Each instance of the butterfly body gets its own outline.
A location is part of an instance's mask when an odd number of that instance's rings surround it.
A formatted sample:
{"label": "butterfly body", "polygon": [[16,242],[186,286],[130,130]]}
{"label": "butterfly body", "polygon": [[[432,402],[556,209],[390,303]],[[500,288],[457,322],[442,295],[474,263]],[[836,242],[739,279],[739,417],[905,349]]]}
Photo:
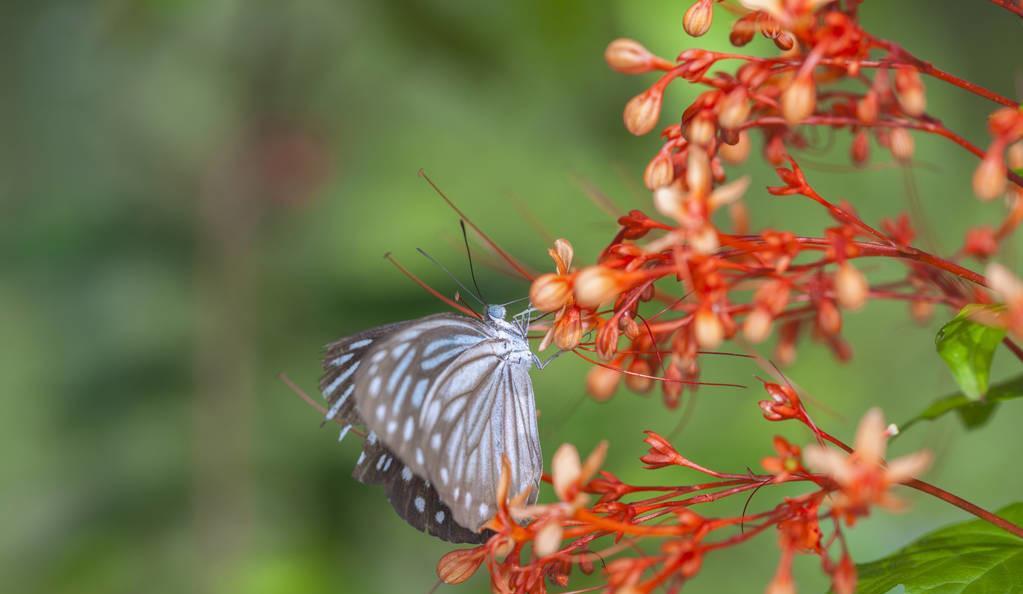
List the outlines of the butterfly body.
{"label": "butterfly body", "polygon": [[537,362],[527,343],[525,327],[505,320],[503,307],[491,306],[481,320],[447,313],[379,327],[328,345],[321,388],[330,405],[327,417],[340,419],[347,427],[362,423],[369,432],[353,475],[360,482],[383,485],[395,510],[411,525],[451,542],[482,542],[489,536],[482,526],[497,510],[496,493],[503,455],[511,462],[511,493],[531,492],[534,499],[542,468],[533,393],[528,370]]}

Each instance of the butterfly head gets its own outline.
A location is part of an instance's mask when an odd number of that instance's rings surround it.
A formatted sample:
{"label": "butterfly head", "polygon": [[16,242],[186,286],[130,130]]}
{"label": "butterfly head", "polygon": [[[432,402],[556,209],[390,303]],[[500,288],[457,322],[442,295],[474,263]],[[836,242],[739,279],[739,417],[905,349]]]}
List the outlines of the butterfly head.
{"label": "butterfly head", "polygon": [[506,308],[502,305],[486,305],[486,317],[492,321],[505,320],[506,314]]}

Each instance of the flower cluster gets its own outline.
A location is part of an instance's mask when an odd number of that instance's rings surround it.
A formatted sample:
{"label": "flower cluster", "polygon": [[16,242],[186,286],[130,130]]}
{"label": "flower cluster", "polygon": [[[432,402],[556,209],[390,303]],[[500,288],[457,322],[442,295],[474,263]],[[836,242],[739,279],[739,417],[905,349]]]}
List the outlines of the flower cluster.
{"label": "flower cluster", "polygon": [[[1005,302],[1011,311],[1001,322],[1021,337],[1023,292],[1008,271],[993,264],[991,280],[961,264],[966,257],[988,262],[1023,219],[1023,179],[1013,170],[1023,166],[1023,112],[1013,101],[947,73],[863,29],[857,19],[858,0],[740,0],[746,11],[733,22],[730,41],[741,48],[758,35],[771,39],[780,53],[774,58],[687,48],[672,61],[656,56],[638,42],[621,38],[610,43],[604,57],[612,69],[625,74],[661,73],[658,79],[626,104],[623,123],[632,134],[643,135],[656,129],[665,110],[663,93],[674,82],[706,88],[661,134],[662,143],[643,173],[655,214],[634,210],[619,219],[619,231],[599,255],[595,265],[573,270],[569,242],[560,239],[551,252],[558,272],[534,279],[531,296],[537,309],[557,314],[541,346],[554,342],[561,350],[591,350],[603,361],[591,371],[587,388],[596,399],[611,398],[622,376],[633,391],[648,391],[659,379],[667,406],[676,406],[683,389],[700,386],[699,353],[717,350],[728,339],[755,345],[775,336],[774,359],[784,365],[793,361],[804,336],[825,344],[842,361],[853,353],[842,336],[844,315],[875,299],[906,301],[915,320],[925,321],[936,304],[958,309],[969,303]],[[862,167],[877,145],[901,164],[912,164],[916,134],[932,134],[951,140],[981,158],[972,182],[975,192],[982,200],[1005,196],[1002,225],[970,229],[959,252],[942,257],[914,246],[915,230],[905,213],[873,225],[861,219],[852,205],[832,201],[816,191],[798,163],[799,150],[811,144],[807,130],[822,127],[852,135],[850,163]],[[744,203],[751,179],[729,175],[728,168],[749,158],[754,133],[762,138],[762,157],[776,168],[781,184],[766,189],[770,195],[801,197],[829,214],[833,223],[813,237],[781,229],[753,229]],[[992,141],[986,151],[974,146],[927,113],[926,76],[1003,104],[988,120]],[[859,261],[878,257],[898,259],[906,264],[904,277],[870,282]],[[697,0],[685,13],[682,26],[691,36],[703,35],[711,25],[715,1]],[[735,71],[718,68],[738,62]],[[647,301],[659,310],[649,316]],[[968,282],[948,282],[951,275]]]}
{"label": "flower cluster", "polygon": [[[583,462],[573,445],[562,445],[554,455],[549,479],[558,501],[527,506],[524,494],[508,499],[507,478],[499,486],[498,500],[504,502],[488,526],[497,533],[481,547],[453,551],[441,559],[436,570],[442,581],[453,584],[465,581],[486,562],[493,592],[500,594],[519,592],[544,593],[550,585],[567,586],[574,569],[587,576],[595,571],[595,560],[604,560],[603,575],[606,591],[622,594],[647,593],[665,585],[671,592],[698,575],[706,555],[744,543],[760,533],[775,529],[781,554],[778,569],[767,592],[795,592],[791,568],[795,555],[815,555],[830,578],[835,592],[845,594],[855,591],[856,575],[842,532],[877,506],[892,509],[901,506],[891,491],[895,485],[920,483],[916,477],[926,469],[931,457],[923,451],[885,463],[884,454],[891,430],[886,428],[879,409],[870,410],[862,420],[852,449],[814,425],[790,386],[764,385],[772,399],[783,393],[794,410],[788,416],[809,428],[818,441],[800,449],[779,436],[774,439],[775,454],[761,461],[765,472],[725,473],[706,468],[683,456],[665,437],[647,431],[648,452],[640,459],[648,470],[685,469],[708,477],[694,484],[659,486],[628,485],[608,471],[599,471],[607,446],[603,442]],[[806,484],[805,494],[780,498],[771,508],[730,517],[716,517],[699,513],[700,505],[733,497],[744,497],[756,490],[787,483]],[[637,556],[635,545],[642,540],[657,540],[656,553]],[[828,440],[844,451],[820,445]]]}
{"label": "flower cluster", "polygon": [[[587,391],[597,400],[611,399],[622,380],[632,392],[647,392],[659,383],[666,407],[677,407],[684,391],[702,386],[700,360],[731,341],[753,346],[774,339],[774,359],[785,366],[795,360],[803,338],[817,340],[844,361],[853,353],[842,335],[845,315],[877,299],[905,301],[913,318],[924,322],[938,305],[958,310],[970,303],[1001,304],[984,310],[987,322],[1007,328],[1010,351],[1023,358],[1013,340],[1023,339],[1023,280],[994,260],[1023,217],[1023,110],[1012,100],[948,73],[860,27],[859,0],[739,0],[729,38],[736,48],[765,37],[778,49],[772,58],[688,48],[672,60],[656,56],[637,41],[619,38],[608,45],[604,56],[611,69],[629,75],[659,74],[658,80],[627,102],[622,118],[629,133],[643,136],[657,129],[665,110],[665,90],[672,84],[698,85],[703,91],[661,130],[660,145],[642,173],[653,207],[620,216],[616,233],[589,266],[575,267],[572,244],[560,238],[549,251],[555,271],[531,278],[530,300],[546,316],[534,327],[544,332],[540,347],[556,346],[594,363],[587,379]],[[486,564],[494,593],[545,592],[549,586],[567,586],[574,572],[603,574],[598,590],[620,593],[675,592],[698,574],[706,557],[770,530],[776,533],[781,560],[767,593],[795,593],[792,565],[798,555],[815,555],[837,594],[855,592],[856,572],[843,532],[877,507],[895,511],[905,506],[892,490],[899,484],[933,495],[1019,535],[1023,529],[917,478],[931,462],[925,451],[886,461],[887,440],[898,431],[875,409],[865,413],[851,447],[815,424],[796,389],[786,384],[763,382],[767,397],[758,403],[765,421],[798,423],[808,430],[813,442],[801,447],[777,436],[760,472],[720,472],[695,463],[657,433],[647,432],[645,468],[699,473],[699,482],[651,486],[627,484],[602,467],[606,443],[584,460],[570,444],[560,447],[544,480],[552,483],[557,501],[527,506],[527,494],[509,494],[506,478],[499,488],[500,509],[488,526],[496,534],[483,546],[448,553],[437,567],[443,583],[461,583]],[[925,133],[951,141],[979,159],[971,184],[981,206],[1002,217],[999,226],[971,228],[956,253],[940,255],[918,247],[910,216],[898,213],[875,224],[862,219],[852,204],[834,201],[817,190],[800,165],[801,151],[810,145],[815,127],[850,135],[850,164],[862,167],[880,150],[902,166],[913,165],[916,137]],[[775,199],[798,200],[829,215],[830,223],[815,235],[752,225],[745,205],[752,181],[729,171],[750,157],[757,137],[762,158],[774,167],[780,183],[765,189]],[[987,123],[992,141],[986,149],[977,147],[929,114],[925,79],[950,85],[997,104]],[[704,504],[766,491],[781,484],[806,486],[801,495],[776,498],[765,508],[725,518],[702,513]],[[682,15],[683,30],[697,38],[711,29],[718,0],[695,0]],[[890,279],[868,279],[864,258],[890,258],[904,263],[904,274]],[[970,263],[986,265],[985,275],[966,267]],[[657,544],[636,556],[640,542]],[[523,269],[489,242],[518,271]]]}

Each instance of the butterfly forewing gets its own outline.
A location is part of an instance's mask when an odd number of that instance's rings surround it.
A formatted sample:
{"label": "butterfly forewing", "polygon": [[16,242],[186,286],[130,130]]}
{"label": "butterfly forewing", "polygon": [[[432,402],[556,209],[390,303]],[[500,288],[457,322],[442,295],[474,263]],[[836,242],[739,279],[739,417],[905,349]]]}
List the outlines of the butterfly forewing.
{"label": "butterfly forewing", "polygon": [[433,481],[442,498],[451,506],[457,521],[466,526],[477,527],[494,515],[496,508],[496,493],[501,471],[501,456],[506,455],[510,461],[512,494],[530,490],[534,499],[542,465],[536,427],[536,418],[527,363],[506,357],[502,340],[491,339],[470,348],[454,362],[439,381],[438,388],[428,396],[430,408],[439,405],[440,414],[434,418],[426,410],[420,442],[428,453],[427,464],[433,471]]}

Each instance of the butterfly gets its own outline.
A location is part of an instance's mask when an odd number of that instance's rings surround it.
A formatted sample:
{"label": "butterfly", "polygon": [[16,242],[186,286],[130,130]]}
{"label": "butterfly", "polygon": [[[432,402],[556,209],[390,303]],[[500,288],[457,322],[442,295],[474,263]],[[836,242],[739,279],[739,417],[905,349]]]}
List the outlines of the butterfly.
{"label": "butterfly", "polygon": [[382,485],[394,510],[413,527],[452,543],[484,543],[492,533],[482,526],[497,512],[496,493],[504,455],[511,467],[511,493],[529,493],[529,503],[536,499],[542,468],[534,395],[528,370],[545,365],[530,351],[527,339],[529,309],[508,322],[503,305],[488,305],[480,318],[447,313],[380,326],[327,344],[320,390],[329,403],[326,419],[342,421],[341,440],[353,425],[364,425],[368,433],[352,476],[362,483]]}

